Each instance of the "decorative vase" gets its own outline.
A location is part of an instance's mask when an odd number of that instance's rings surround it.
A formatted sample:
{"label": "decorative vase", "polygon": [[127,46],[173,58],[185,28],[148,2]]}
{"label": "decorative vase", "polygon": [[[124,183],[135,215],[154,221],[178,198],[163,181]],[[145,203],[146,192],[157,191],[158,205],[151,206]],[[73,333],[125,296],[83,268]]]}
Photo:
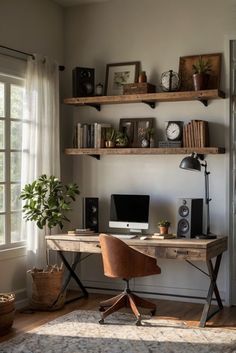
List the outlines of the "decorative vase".
{"label": "decorative vase", "polygon": [[147,78],[146,73],[145,71],[142,71],[139,76],[138,78],[138,82],[141,83],[147,82]]}
{"label": "decorative vase", "polygon": [[193,75],[193,80],[194,90],[198,91],[199,90],[203,90],[207,89],[208,84],[209,80],[209,74],[203,73],[198,73]]}
{"label": "decorative vase", "polygon": [[155,146],[155,139],[152,137],[150,137],[150,139],[149,143],[150,141],[149,146],[150,148],[154,148]]}
{"label": "decorative vase", "polygon": [[115,142],[111,140],[106,140],[105,143],[105,147],[108,148],[114,148],[115,146]]}
{"label": "decorative vase", "polygon": [[160,226],[159,228],[160,232],[160,234],[168,234],[168,231],[169,227],[162,226],[164,227]]}
{"label": "decorative vase", "polygon": [[145,138],[144,137],[141,141],[141,147],[144,148],[149,147],[149,140]]}

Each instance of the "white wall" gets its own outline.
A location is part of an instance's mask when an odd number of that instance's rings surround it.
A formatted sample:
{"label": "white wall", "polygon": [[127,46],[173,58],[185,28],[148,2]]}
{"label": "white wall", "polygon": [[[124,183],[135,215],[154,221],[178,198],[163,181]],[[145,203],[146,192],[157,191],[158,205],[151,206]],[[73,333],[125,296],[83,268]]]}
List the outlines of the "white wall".
{"label": "white wall", "polygon": [[[139,60],[147,74],[149,82],[158,86],[161,73],[170,69],[178,71],[179,56],[219,52],[223,54],[221,88],[228,91],[225,85],[225,78],[229,73],[228,63],[224,61],[225,35],[234,31],[236,15],[236,2],[229,0],[181,0],[177,1],[153,0],[114,0],[104,3],[81,6],[67,9],[66,16],[65,48],[66,78],[65,93],[67,97],[72,96],[72,70],[75,66],[94,67],[96,71],[96,82],[104,82],[106,64]],[[183,156],[179,155],[163,156],[117,156],[101,157],[100,161],[87,157],[67,157],[73,159],[74,181],[78,182],[82,196],[95,196],[100,198],[100,230],[107,230],[110,193],[147,193],[151,195],[150,231],[157,230],[157,221],[161,218],[171,219],[173,232],[176,227],[176,198],[181,197],[204,197],[204,173],[190,173],[179,169],[179,164]],[[186,122],[192,119],[204,119],[209,121],[211,145],[228,147],[229,118],[225,100],[210,101],[207,108],[198,102],[159,103],[154,110],[143,104],[135,104],[102,106],[101,112],[97,112],[93,107],[67,108],[64,118],[69,129],[78,121],[87,122],[100,121],[111,122],[118,128],[119,118],[146,117],[155,117],[159,140],[163,138],[164,125],[166,120],[181,120]],[[136,288],[163,293],[170,293],[200,297],[204,295],[207,279],[184,262],[160,261],[163,275],[136,282]],[[211,221],[211,231],[217,234],[229,235],[227,207],[228,197],[227,191],[228,152],[224,155],[207,156],[210,171]],[[83,265],[82,275],[87,284],[101,287],[107,284],[102,274],[100,258],[95,256]],[[227,303],[229,297],[228,282],[228,256],[224,254],[218,282],[221,295]],[[74,227],[79,225],[78,215],[82,211],[80,206],[74,217]],[[99,277],[96,271],[100,268]]]}
{"label": "white wall", "polygon": [[[1,0],[0,5],[0,44],[9,47],[30,53],[39,53],[53,58],[63,65],[63,32],[64,19],[62,7],[48,0]],[[0,292],[15,291],[17,295],[17,302],[23,301],[26,297],[26,258],[24,248],[20,250],[0,253]]]}

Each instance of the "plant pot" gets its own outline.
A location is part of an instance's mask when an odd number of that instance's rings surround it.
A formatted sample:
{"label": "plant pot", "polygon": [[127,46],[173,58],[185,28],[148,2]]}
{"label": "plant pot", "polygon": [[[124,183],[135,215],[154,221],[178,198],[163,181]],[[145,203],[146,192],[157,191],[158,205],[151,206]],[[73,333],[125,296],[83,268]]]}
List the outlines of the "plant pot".
{"label": "plant pot", "polygon": [[159,228],[160,232],[160,234],[168,234],[168,231],[169,227],[162,226],[164,227],[160,226]]}
{"label": "plant pot", "polygon": [[39,269],[35,269],[28,271],[31,274],[33,282],[32,285],[32,291],[31,308],[37,310],[48,311],[52,311],[57,310],[63,307],[65,303],[65,299],[66,293],[61,293],[62,286],[63,282],[63,277],[64,271],[60,268],[53,266],[48,266],[47,270]]}
{"label": "plant pot", "polygon": [[0,293],[0,334],[4,333],[4,334],[10,329],[12,325],[14,320],[15,310],[15,295],[12,293]]}
{"label": "plant pot", "polygon": [[198,91],[199,90],[203,90],[207,89],[209,80],[209,74],[203,73],[193,74],[193,80],[194,90]]}
{"label": "plant pot", "polygon": [[105,143],[105,147],[108,148],[114,148],[115,146],[115,142],[111,140],[106,140]]}

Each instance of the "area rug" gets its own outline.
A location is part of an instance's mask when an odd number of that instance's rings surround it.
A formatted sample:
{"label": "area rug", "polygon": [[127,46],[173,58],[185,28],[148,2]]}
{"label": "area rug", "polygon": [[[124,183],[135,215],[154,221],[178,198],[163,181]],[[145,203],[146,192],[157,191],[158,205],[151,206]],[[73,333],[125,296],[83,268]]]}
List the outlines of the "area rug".
{"label": "area rug", "polygon": [[125,313],[116,313],[107,318],[105,324],[101,325],[97,322],[100,318],[100,313],[92,311],[78,310],[61,317],[11,340],[0,344],[0,352],[3,353],[236,353],[236,330],[230,330],[218,328],[188,328],[185,324],[167,320],[161,320],[154,318],[145,317],[142,322],[142,326],[135,326],[135,321],[132,315]]}

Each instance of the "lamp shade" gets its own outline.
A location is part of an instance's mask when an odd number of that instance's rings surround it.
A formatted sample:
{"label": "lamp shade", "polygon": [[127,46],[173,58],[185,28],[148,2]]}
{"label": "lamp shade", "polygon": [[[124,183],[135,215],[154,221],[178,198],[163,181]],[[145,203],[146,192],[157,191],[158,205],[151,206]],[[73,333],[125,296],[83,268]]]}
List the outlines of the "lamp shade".
{"label": "lamp shade", "polygon": [[198,158],[198,156],[197,154],[193,154],[190,156],[188,156],[184,158],[181,162],[179,167],[183,169],[195,171],[201,171],[201,164]]}

